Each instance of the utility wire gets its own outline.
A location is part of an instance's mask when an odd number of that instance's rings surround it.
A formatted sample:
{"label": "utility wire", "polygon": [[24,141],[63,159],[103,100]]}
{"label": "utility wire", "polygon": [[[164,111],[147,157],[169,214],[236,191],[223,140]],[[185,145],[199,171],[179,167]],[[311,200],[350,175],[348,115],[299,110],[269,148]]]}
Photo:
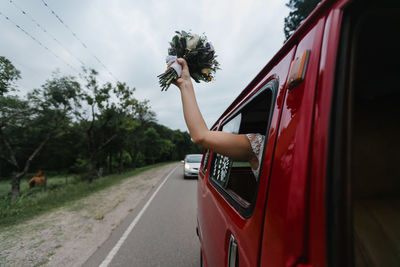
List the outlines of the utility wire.
{"label": "utility wire", "polygon": [[71,33],[80,44],[86,49],[90,52],[90,53],[101,66],[107,71],[109,75],[117,81],[119,80],[114,76],[114,75],[96,55],[94,55],[93,51],[92,53],[88,47],[76,34],[61,18],[47,3],[46,1],[42,0],[41,0],[42,2],[50,11],[65,28],[71,32]]}
{"label": "utility wire", "polygon": [[15,26],[26,35],[39,45],[65,64],[78,73],[79,73],[79,71],[67,62],[61,58],[55,53],[31,34],[25,30],[11,19],[0,11],[0,15],[2,16],[11,23]]}
{"label": "utility wire", "polygon": [[31,21],[45,33],[50,36],[51,40],[52,39],[58,44],[69,54],[76,60],[84,67],[86,67],[83,61],[81,60],[77,57],[73,55],[71,51],[64,46],[57,38],[45,29],[42,25],[38,23],[38,21],[34,19],[31,15],[19,6],[12,0],[10,0],[10,4],[11,2],[22,14],[28,16]]}

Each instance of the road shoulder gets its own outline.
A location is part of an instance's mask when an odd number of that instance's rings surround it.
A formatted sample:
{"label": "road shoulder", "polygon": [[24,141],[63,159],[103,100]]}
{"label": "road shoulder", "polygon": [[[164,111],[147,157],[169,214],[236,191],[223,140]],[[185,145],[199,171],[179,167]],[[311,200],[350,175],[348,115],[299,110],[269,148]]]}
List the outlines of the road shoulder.
{"label": "road shoulder", "polygon": [[66,207],[60,208],[21,224],[3,229],[0,235],[1,242],[0,249],[0,266],[38,266],[42,265],[55,266],[81,266],[108,238],[127,216],[135,212],[137,206],[149,193],[178,163],[174,163],[146,171],[132,178],[127,179],[119,184],[98,192],[86,198],[74,202]]}

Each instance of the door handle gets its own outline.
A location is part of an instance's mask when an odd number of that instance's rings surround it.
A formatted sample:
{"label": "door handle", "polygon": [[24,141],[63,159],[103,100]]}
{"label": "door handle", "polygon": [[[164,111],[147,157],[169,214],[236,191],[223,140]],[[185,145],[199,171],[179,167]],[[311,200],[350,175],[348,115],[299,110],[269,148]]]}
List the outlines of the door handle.
{"label": "door handle", "polygon": [[228,260],[228,267],[237,267],[238,265],[238,247],[235,239],[233,235],[231,234],[230,240],[229,243]]}

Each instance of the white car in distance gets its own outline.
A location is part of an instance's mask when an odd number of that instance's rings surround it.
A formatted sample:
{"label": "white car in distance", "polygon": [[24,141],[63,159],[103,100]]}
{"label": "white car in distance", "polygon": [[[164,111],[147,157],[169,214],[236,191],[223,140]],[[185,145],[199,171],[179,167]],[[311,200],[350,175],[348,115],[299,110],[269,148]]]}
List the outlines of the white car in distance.
{"label": "white car in distance", "polygon": [[193,178],[197,178],[198,176],[200,166],[203,154],[188,154],[185,156],[184,163],[184,171],[183,173],[184,179],[191,177]]}

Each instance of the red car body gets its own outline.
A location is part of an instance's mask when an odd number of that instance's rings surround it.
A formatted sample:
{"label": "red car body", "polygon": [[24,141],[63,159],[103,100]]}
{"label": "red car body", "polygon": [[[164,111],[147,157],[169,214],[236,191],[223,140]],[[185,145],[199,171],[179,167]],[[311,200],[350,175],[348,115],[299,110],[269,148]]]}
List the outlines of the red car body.
{"label": "red car body", "polygon": [[[265,150],[255,203],[250,216],[242,216],[210,181],[210,172],[212,153],[204,157],[198,181],[198,232],[202,250],[202,259],[205,266],[215,267],[228,266],[230,241],[233,235],[237,246],[237,266],[327,266],[326,215],[326,182],[328,141],[333,89],[335,80],[335,72],[343,15],[351,0],[332,1],[328,0],[320,3],[301,26],[225,111],[211,129],[220,131],[220,126],[245,103],[268,83],[273,80],[277,82],[277,92],[270,121]],[[304,79],[293,88],[289,88],[288,77],[292,62],[303,55],[306,50],[310,52],[306,66]]]}

